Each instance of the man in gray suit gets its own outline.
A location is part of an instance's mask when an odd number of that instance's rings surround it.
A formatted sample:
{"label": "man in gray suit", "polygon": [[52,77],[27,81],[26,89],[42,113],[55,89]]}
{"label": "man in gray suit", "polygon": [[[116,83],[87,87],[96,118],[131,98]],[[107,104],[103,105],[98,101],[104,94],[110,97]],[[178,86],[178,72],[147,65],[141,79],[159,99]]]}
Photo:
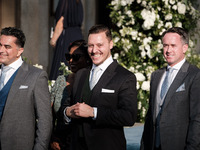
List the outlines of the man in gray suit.
{"label": "man in gray suit", "polygon": [[197,67],[190,64],[185,60],[185,54],[188,48],[189,40],[188,34],[184,29],[177,27],[173,27],[164,32],[162,36],[163,50],[163,54],[168,64],[168,66],[158,70],[153,73],[151,77],[151,85],[150,94],[149,109],[147,113],[144,128],[143,136],[141,142],[141,150],[199,150],[200,148],[200,71]]}
{"label": "man in gray suit", "polygon": [[42,70],[27,64],[22,60],[21,55],[24,50],[25,38],[24,33],[20,30],[13,27],[9,27],[2,29],[0,37],[0,61],[1,65],[0,76],[0,149],[3,150],[47,150],[51,134],[52,124],[52,119],[50,101],[50,97],[48,89],[47,75],[45,71]]}

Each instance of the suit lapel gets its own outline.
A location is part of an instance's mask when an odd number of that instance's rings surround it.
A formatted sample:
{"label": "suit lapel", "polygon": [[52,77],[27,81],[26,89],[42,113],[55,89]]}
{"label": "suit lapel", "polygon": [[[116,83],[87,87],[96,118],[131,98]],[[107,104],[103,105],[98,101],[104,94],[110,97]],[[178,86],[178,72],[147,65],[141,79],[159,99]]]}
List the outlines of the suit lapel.
{"label": "suit lapel", "polygon": [[90,103],[93,104],[97,98],[96,98],[101,91],[103,87],[107,87],[106,86],[110,80],[111,80],[113,76],[115,76],[116,73],[115,70],[118,64],[115,60],[114,62],[110,64],[106,70],[104,72],[97,83],[93,89],[92,96],[91,94],[91,99]]}
{"label": "suit lapel", "polygon": [[164,100],[164,106],[163,110],[164,109],[166,108],[168,104],[171,99],[171,98],[181,84],[183,84],[183,80],[184,80],[188,73],[189,63],[185,62],[181,68],[180,69],[171,85],[168,91]]}
{"label": "suit lapel", "polygon": [[153,81],[151,81],[152,87],[151,91],[152,89],[151,95],[152,93],[152,105],[151,110],[152,108],[151,112],[154,114],[152,114],[154,123],[156,119],[156,109],[157,103],[157,99],[156,95],[157,97],[157,91],[160,89],[158,89],[160,82],[161,79],[166,68],[166,67],[163,68],[157,71],[153,77]]}
{"label": "suit lapel", "polygon": [[19,69],[13,82],[8,95],[6,103],[4,110],[4,113],[6,113],[6,110],[9,109],[10,104],[15,100],[13,99],[17,99],[16,98],[15,96],[17,92],[19,92],[19,88],[22,83],[26,77],[28,70],[28,65],[24,63],[23,63],[21,67]]}
{"label": "suit lapel", "polygon": [[82,102],[82,97],[81,99],[82,95],[83,87],[85,83],[86,82],[88,81],[85,81],[89,79],[87,78],[90,72],[91,68],[87,68],[89,69],[85,69],[81,71],[83,72],[78,75],[80,76],[76,76],[76,80],[74,80],[79,82],[75,82],[73,86],[73,97],[74,95],[73,99],[75,100],[75,104],[77,102]]}

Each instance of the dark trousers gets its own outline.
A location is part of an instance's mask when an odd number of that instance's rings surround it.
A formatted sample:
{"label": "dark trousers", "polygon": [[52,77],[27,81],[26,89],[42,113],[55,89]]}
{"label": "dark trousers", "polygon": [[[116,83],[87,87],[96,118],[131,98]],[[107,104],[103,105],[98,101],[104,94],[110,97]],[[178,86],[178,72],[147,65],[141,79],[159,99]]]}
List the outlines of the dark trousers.
{"label": "dark trousers", "polygon": [[157,147],[154,148],[154,150],[162,150],[160,145],[157,149]]}
{"label": "dark trousers", "polygon": [[78,150],[88,150],[87,145],[85,139],[86,138],[80,137],[78,139],[78,144],[77,142],[78,146]]}

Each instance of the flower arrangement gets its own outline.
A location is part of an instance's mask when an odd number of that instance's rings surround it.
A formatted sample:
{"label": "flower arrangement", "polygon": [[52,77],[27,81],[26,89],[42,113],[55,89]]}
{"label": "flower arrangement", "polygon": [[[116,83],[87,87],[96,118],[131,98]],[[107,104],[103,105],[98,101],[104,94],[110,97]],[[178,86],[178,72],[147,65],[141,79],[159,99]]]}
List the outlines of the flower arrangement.
{"label": "flower arrangement", "polygon": [[[68,65],[67,67],[64,62],[61,62],[61,66],[60,66],[59,70],[62,71],[62,75],[66,76],[72,73],[70,69],[69,71]],[[50,94],[52,91],[52,89],[56,81],[54,80],[49,80],[48,83]]]}
{"label": "flower arrangement", "polygon": [[200,58],[198,54],[194,54],[193,48],[194,48],[193,32],[197,26],[197,22],[199,18],[199,12],[193,6],[191,0],[112,0],[109,6],[111,10],[110,17],[112,19],[113,27],[112,31],[114,44],[113,54],[114,58],[118,60],[122,65],[134,73],[135,73],[137,79],[138,99],[138,121],[143,123],[148,107],[150,84],[150,79],[151,73],[157,69],[162,67],[166,63],[162,54],[162,49],[161,36],[164,31],[173,26],[182,27],[189,31],[191,36],[189,48],[187,56],[188,60],[200,67]]}

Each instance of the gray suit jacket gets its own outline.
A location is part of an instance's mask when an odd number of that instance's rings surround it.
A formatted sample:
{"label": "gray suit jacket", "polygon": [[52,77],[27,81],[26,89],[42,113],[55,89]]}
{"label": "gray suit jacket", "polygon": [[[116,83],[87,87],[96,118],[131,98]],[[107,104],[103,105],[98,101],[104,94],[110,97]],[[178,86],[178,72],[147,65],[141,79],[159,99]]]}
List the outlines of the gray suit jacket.
{"label": "gray suit jacket", "polygon": [[[179,71],[173,82],[170,87],[165,98],[162,110],[160,121],[159,123],[160,127],[161,146],[162,150],[200,150],[200,70],[196,67],[185,62]],[[154,146],[155,140],[155,134],[156,114],[155,109],[156,111],[156,94],[159,83],[165,69],[164,68],[154,72],[152,75],[151,82],[149,109],[146,118],[143,135],[141,143],[141,149],[148,150],[152,150]]]}
{"label": "gray suit jacket", "polygon": [[52,126],[52,118],[50,102],[50,97],[48,89],[47,75],[45,71],[34,67],[25,63],[24,62],[19,69],[10,89],[7,99],[3,114],[2,119],[0,123],[0,140],[1,150],[44,150],[48,149],[48,146],[50,138]]}

